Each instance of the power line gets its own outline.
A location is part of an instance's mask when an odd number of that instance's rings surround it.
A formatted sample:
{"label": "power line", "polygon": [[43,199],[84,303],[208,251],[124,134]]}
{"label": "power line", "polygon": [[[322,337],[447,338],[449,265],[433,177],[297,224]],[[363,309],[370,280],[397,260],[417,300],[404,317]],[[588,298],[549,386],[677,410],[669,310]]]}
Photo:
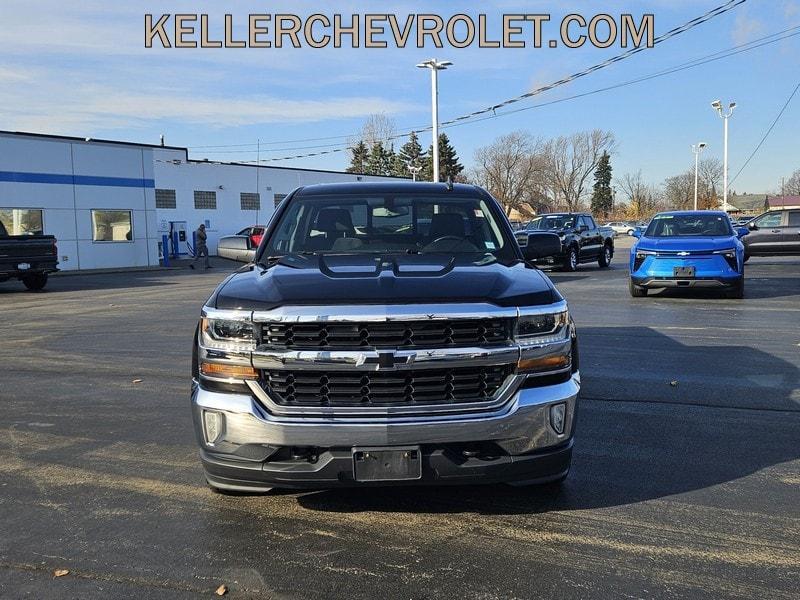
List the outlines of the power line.
{"label": "power line", "polygon": [[[638,53],[648,49],[648,46],[638,46],[555,82],[538,88],[526,93],[499,103],[443,123],[441,125],[446,125],[495,111],[509,105],[534,96],[571,82],[633,56]],[[748,0],[730,0],[725,4],[719,6],[696,18],[653,39],[652,47],[683,33],[731,10]]]}
{"label": "power line", "polygon": [[730,181],[729,186],[733,183],[744,170],[762,146],[782,116],[792,100],[800,88],[800,83],[798,83],[774,120],[756,147],[740,169]]}
{"label": "power line", "polygon": [[[487,116],[471,121],[451,125],[450,127],[479,122],[560,103],[632,85],[679,72],[727,58],[800,35],[800,26],[796,26],[781,32],[731,48],[702,57],[647,75],[623,82],[577,94],[512,110],[505,111],[496,115]],[[767,38],[771,38],[787,31],[795,31],[795,32],[763,42],[757,43]]]}
{"label": "power line", "polygon": [[[485,116],[480,118],[451,124],[447,128],[456,127],[498,118],[529,110],[557,104],[632,85],[697,67],[769,45],[800,35],[800,26],[795,26],[785,30],[771,34],[744,44],[693,59],[684,63],[653,73],[622,82],[570,96]],[[262,159],[261,163],[294,158],[302,158],[345,151],[349,149],[349,145],[343,144],[341,146],[329,151],[288,157]],[[338,143],[330,146],[340,146]]]}
{"label": "power line", "polygon": [[[692,29],[745,3],[748,0],[729,0],[729,1],[653,39],[652,46],[641,46],[631,49],[557,81],[485,108],[477,110],[442,123],[443,127],[489,113],[494,113],[498,109],[520,101],[524,100],[569,83],[597,71],[629,58],[638,53]],[[267,159],[268,161],[287,160],[295,158],[318,156],[323,153],[310,153],[309,155]],[[413,129],[413,131],[425,131],[432,130],[431,125]],[[410,131],[390,137],[389,139],[395,139],[409,135]],[[297,142],[312,141],[325,141],[323,137],[318,139],[297,140]],[[332,136],[327,139],[339,139],[352,136]],[[332,150],[327,153],[337,152],[342,150]],[[229,147],[242,147],[239,145],[233,145]],[[214,147],[228,147],[223,145]],[[193,148],[203,148],[198,146]]]}

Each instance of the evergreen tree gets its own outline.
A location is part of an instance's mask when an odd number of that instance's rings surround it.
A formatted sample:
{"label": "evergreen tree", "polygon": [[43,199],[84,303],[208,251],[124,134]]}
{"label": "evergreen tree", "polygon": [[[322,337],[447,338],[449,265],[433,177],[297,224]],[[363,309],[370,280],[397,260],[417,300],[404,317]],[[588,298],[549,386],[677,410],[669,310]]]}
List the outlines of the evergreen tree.
{"label": "evergreen tree", "polygon": [[612,172],[609,153],[605,152],[600,158],[596,169],[594,175],[595,182],[593,188],[593,194],[591,200],[591,210],[594,215],[606,218],[613,209],[613,198],[611,186]]}
{"label": "evergreen tree", "polygon": [[[440,181],[447,181],[449,177],[456,181],[464,170],[464,166],[459,161],[458,156],[445,133],[439,134],[439,169]],[[432,144],[423,163],[423,170],[421,173],[421,180],[432,181],[433,177],[433,166],[432,162],[433,150]]]}
{"label": "evergreen tree", "polygon": [[447,135],[443,133],[440,136],[439,142],[440,154],[440,175],[443,181],[447,181],[450,177],[454,181],[458,181],[461,174],[464,170],[464,166],[459,161],[458,156]]}
{"label": "evergreen tree", "polygon": [[350,165],[345,172],[362,174],[366,173],[369,155],[368,146],[361,140],[350,149],[351,153],[351,161]]}
{"label": "evergreen tree", "polygon": [[366,174],[373,175],[390,175],[392,171],[394,151],[386,150],[381,142],[376,142],[373,146],[369,154],[366,166]]}
{"label": "evergreen tree", "polygon": [[394,175],[398,177],[409,177],[411,173],[408,168],[409,166],[416,167],[424,167],[425,154],[420,146],[417,134],[412,131],[407,142],[400,149],[395,158],[394,165]]}

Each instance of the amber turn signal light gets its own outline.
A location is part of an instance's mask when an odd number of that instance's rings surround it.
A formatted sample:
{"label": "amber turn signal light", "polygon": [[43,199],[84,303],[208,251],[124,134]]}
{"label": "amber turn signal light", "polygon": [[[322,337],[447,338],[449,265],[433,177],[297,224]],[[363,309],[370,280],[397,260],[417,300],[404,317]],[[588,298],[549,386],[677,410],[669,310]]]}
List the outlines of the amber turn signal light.
{"label": "amber turn signal light", "polygon": [[520,359],[517,366],[519,371],[527,371],[540,372],[554,370],[569,367],[571,363],[569,354],[564,354],[560,355],[555,355],[526,359]]}
{"label": "amber turn signal light", "polygon": [[200,365],[200,372],[204,375],[211,377],[243,379],[248,379],[257,378],[258,374],[256,370],[249,366],[244,365],[222,364],[216,363],[202,362]]}

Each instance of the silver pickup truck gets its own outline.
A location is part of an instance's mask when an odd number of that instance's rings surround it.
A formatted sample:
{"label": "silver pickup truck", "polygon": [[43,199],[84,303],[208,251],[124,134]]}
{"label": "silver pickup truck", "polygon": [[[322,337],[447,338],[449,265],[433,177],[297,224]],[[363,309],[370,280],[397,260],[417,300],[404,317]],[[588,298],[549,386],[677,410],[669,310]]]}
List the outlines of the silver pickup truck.
{"label": "silver pickup truck", "polygon": [[261,492],[275,487],[322,488],[341,486],[485,483],[537,484],[564,480],[569,470],[580,381],[577,335],[566,303],[547,276],[529,261],[561,249],[558,235],[534,232],[518,244],[501,208],[487,192],[474,186],[408,182],[317,185],[296,190],[278,208],[252,261],[224,280],[204,304],[194,343],[191,404],[202,461],[210,488],[224,492]]}

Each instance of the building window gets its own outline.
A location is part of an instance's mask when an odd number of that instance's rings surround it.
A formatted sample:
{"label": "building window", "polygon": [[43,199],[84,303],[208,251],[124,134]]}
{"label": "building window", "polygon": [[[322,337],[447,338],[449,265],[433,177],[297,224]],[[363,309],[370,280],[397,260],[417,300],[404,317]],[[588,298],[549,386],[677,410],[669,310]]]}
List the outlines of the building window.
{"label": "building window", "polygon": [[194,205],[195,209],[217,209],[216,192],[212,191],[194,191]]}
{"label": "building window", "polygon": [[133,240],[132,225],[132,214],[130,210],[92,210],[93,237],[93,241],[98,242],[128,242]]}
{"label": "building window", "polygon": [[241,206],[241,210],[260,210],[260,193],[250,193],[242,192],[240,195]]}
{"label": "building window", "polygon": [[288,194],[274,194],[274,206],[276,209],[279,205],[287,195]]}
{"label": "building window", "polygon": [[156,209],[176,209],[176,191],[168,189],[156,189],[155,191]]}
{"label": "building window", "polygon": [[9,235],[43,234],[43,211],[40,209],[30,209],[0,208],[0,221]]}

